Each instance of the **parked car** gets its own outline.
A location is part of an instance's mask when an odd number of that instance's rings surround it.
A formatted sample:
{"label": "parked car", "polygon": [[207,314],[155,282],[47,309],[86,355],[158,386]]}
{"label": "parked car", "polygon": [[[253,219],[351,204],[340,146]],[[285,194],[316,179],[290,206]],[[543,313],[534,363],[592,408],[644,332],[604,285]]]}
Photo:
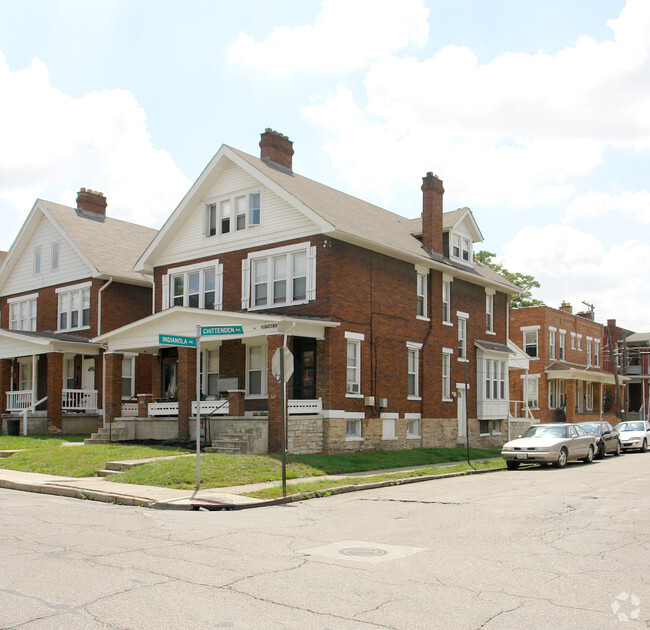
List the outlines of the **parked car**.
{"label": "parked car", "polygon": [[650,422],[644,421],[626,421],[618,424],[615,428],[619,431],[621,443],[623,450],[637,449],[641,452],[646,452],[650,443]]}
{"label": "parked car", "polygon": [[509,470],[516,470],[521,463],[551,463],[560,468],[565,466],[569,459],[580,459],[586,463],[592,463],[596,450],[596,437],[587,434],[581,426],[573,424],[552,424],[533,424],[522,436],[505,444],[502,449],[502,455]]}
{"label": "parked car", "polygon": [[592,421],[577,423],[590,435],[595,436],[597,441],[595,459],[603,459],[606,453],[610,453],[616,456],[620,455],[622,451],[622,447],[618,431],[612,427],[610,423],[605,421]]}

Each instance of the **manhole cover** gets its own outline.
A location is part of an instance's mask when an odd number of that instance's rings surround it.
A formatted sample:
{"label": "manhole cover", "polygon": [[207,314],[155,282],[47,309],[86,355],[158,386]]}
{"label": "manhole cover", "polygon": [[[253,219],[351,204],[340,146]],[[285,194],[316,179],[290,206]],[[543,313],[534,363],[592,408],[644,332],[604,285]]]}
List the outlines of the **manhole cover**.
{"label": "manhole cover", "polygon": [[341,554],[349,556],[368,556],[372,557],[385,555],[387,552],[382,549],[370,547],[351,547],[340,550]]}

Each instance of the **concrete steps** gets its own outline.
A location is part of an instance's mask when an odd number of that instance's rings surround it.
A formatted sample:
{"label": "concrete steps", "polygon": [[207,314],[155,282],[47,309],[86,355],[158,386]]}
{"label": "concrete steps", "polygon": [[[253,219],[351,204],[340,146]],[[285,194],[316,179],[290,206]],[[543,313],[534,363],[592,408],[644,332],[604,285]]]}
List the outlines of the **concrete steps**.
{"label": "concrete steps", "polygon": [[229,454],[248,454],[251,450],[250,441],[254,434],[254,429],[231,427],[227,433],[220,433],[217,439],[214,439],[211,446],[204,449],[205,452]]}
{"label": "concrete steps", "polygon": [[114,423],[112,427],[100,427],[97,432],[93,433],[90,437],[85,439],[83,443],[90,444],[109,443],[128,439],[127,429],[124,424]]}

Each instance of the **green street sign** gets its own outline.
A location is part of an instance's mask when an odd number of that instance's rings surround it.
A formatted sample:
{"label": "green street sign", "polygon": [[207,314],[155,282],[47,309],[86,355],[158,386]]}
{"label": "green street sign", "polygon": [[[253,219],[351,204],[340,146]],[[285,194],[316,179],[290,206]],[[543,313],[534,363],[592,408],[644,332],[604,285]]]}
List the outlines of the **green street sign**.
{"label": "green street sign", "polygon": [[197,347],[197,341],[195,337],[191,337],[175,335],[165,334],[159,334],[159,345],[168,345],[184,347]]}
{"label": "green street sign", "polygon": [[215,326],[200,326],[200,335],[203,336],[232,335],[239,334],[243,334],[243,327],[240,325],[219,325]]}

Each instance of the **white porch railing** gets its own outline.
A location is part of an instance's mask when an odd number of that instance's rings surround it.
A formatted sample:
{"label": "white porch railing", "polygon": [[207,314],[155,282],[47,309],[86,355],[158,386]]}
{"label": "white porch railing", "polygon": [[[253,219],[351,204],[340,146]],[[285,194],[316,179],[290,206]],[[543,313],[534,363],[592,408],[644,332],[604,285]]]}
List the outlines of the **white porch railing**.
{"label": "white porch railing", "polygon": [[138,417],[138,403],[122,403],[121,409],[121,413],[122,417]]}
{"label": "white porch railing", "polygon": [[32,405],[32,390],[21,390],[17,391],[6,392],[7,398],[7,411],[11,412],[20,411],[27,409]]}
{"label": "white porch railing", "polygon": [[320,414],[322,411],[322,399],[307,400],[288,400],[288,415]]}
{"label": "white porch railing", "polygon": [[[201,412],[202,416],[213,415],[228,415],[229,411],[229,402],[224,400],[218,401],[211,401],[205,400],[201,402]],[[196,401],[192,401],[192,415],[195,416],[197,412],[197,405]]]}
{"label": "white porch railing", "polygon": [[178,402],[158,402],[154,403],[148,403],[148,417],[165,416],[178,416]]}
{"label": "white porch railing", "polygon": [[62,389],[62,411],[80,411],[97,410],[97,400],[98,394],[97,390],[67,389]]}

